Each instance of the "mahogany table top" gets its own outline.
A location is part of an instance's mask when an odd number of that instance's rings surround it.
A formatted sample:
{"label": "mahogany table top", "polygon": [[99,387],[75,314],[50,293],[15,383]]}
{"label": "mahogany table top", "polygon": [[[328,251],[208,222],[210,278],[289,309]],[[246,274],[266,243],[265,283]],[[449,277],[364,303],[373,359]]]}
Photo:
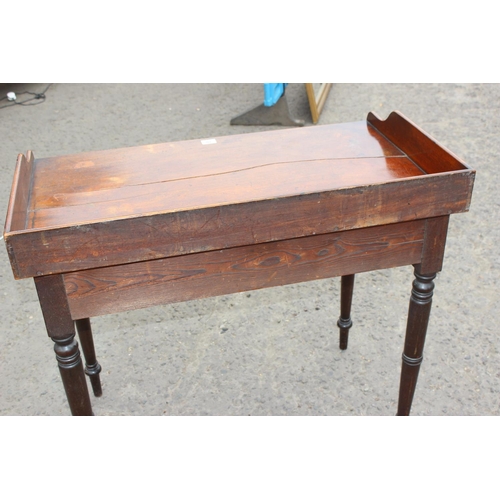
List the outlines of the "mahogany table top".
{"label": "mahogany table top", "polygon": [[[217,137],[36,159],[33,154],[19,155],[5,229],[5,238],[16,278],[133,262],[196,252],[444,215],[469,209],[474,172],[398,112],[394,112],[384,121],[370,113],[365,121]],[[124,242],[125,247],[117,248],[117,240]]]}

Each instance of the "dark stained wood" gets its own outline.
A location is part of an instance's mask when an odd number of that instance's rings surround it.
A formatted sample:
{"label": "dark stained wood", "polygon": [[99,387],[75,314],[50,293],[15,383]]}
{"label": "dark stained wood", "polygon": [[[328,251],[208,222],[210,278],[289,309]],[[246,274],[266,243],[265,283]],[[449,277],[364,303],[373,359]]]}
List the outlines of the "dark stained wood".
{"label": "dark stained wood", "polygon": [[473,178],[470,172],[457,172],[450,175],[422,176],[397,181],[387,184],[378,184],[251,203],[223,206],[197,210],[151,215],[142,217],[44,230],[33,230],[7,235],[10,256],[16,278],[20,278],[128,263],[271,241],[426,218],[468,210]]}
{"label": "dark stained wood", "polygon": [[353,273],[349,275],[345,275],[341,277],[341,295],[340,316],[337,323],[340,331],[339,334],[339,348],[342,350],[346,350],[348,345],[348,339],[349,331],[352,326],[351,311],[352,300],[355,276]]}
{"label": "dark stained wood", "polygon": [[95,354],[89,317],[148,306],[342,275],[340,348],[346,348],[355,273],[409,264],[416,265],[403,356],[398,415],[409,415],[421,360],[430,311],[434,276],[442,268],[449,215],[469,210],[475,172],[397,111],[383,121],[370,112],[366,122],[309,127],[218,138],[206,142],[199,140],[95,152],[36,160],[31,153],[18,157],[5,226],[4,236],[15,279],[34,277],[48,334],[54,340],[56,355],[72,414],[90,415],[92,410],[75,333],[75,319],[95,394],[100,395],[99,366]]}
{"label": "dark stained wood", "polygon": [[393,267],[419,262],[422,249],[424,221],[415,221],[385,226],[295,239],[157,260],[146,262],[71,273],[66,274],[65,281],[72,317],[76,319],[172,302],[182,301],[337,276],[376,269]]}
{"label": "dark stained wood", "polygon": [[400,387],[397,416],[405,416],[409,415],[417,381],[418,375],[423,358],[423,349],[430,315],[434,285],[435,274],[422,275],[420,265],[415,265],[415,273],[410,301],[402,363]]}
{"label": "dark stained wood", "polygon": [[48,334],[54,342],[54,348],[62,380],[72,415],[93,415],[78,345],[75,339],[75,332],[74,323],[71,317],[65,292],[63,276],[58,275],[35,278],[35,283]]}
{"label": "dark stained wood", "polygon": [[17,159],[8,207],[4,230],[4,237],[14,276],[19,276],[18,264],[8,236],[11,233],[17,231],[23,231],[27,226],[28,208],[31,189],[32,185],[34,157],[31,151],[28,151],[27,155],[19,154]]}
{"label": "dark stained wood", "polygon": [[34,182],[36,189],[30,203],[30,223],[26,228],[42,228],[163,212],[201,208],[216,204],[244,203],[278,196],[283,197],[341,187],[357,185],[367,177],[368,182],[381,182],[422,173],[393,145],[362,122],[293,130],[286,130],[217,137],[214,144],[204,145],[201,140],[194,140],[72,155],[36,160]]}
{"label": "dark stained wood", "polygon": [[55,343],[54,348],[59,369],[70,409],[73,416],[92,416],[93,414],[79,350],[74,334],[66,338],[53,338]]}
{"label": "dark stained wood", "polygon": [[37,292],[48,335],[53,339],[60,338],[65,339],[75,333],[74,323],[72,319],[65,290],[64,279],[62,275],[54,275],[48,276],[38,277],[34,279]]}
{"label": "dark stained wood", "polygon": [[397,112],[392,112],[386,120],[382,120],[373,113],[369,113],[367,119],[368,123],[389,140],[395,144],[413,161],[428,174],[439,173],[464,170],[468,168],[465,164],[452,153],[428,135],[416,125],[407,118]]}
{"label": "dark stained wood", "polygon": [[31,151],[28,151],[26,156],[19,154],[17,159],[6,219],[5,228],[6,233],[13,231],[22,230],[27,227],[28,208],[33,175],[33,171],[34,157]]}
{"label": "dark stained wood", "polygon": [[421,261],[421,274],[431,274],[441,271],[443,263],[449,220],[449,216],[443,216],[441,217],[426,219],[425,237]]}
{"label": "dark stained wood", "polygon": [[293,162],[270,163],[226,173],[182,178],[110,189],[98,189],[84,192],[52,193],[45,200],[39,200],[37,210],[30,213],[31,228],[44,228],[66,226],[86,222],[137,216],[150,213],[187,211],[232,204],[250,203],[267,199],[286,198],[312,193],[335,190],[360,184],[371,184],[424,175],[415,165],[404,157],[379,158],[323,159]]}
{"label": "dark stained wood", "polygon": [[440,173],[429,176],[419,167],[420,148],[409,157],[400,148],[407,148],[408,137],[414,137],[419,147],[440,148],[413,124],[399,114],[391,114],[384,122],[369,114],[369,121],[216,138],[215,144],[204,145],[201,140],[171,143],[42,159],[35,161],[30,190],[27,178],[12,190],[30,191],[29,202],[22,196],[12,196],[29,204],[26,227],[7,230],[4,237],[16,279],[126,263],[343,230],[444,215],[468,210],[474,177],[473,171],[440,153]]}
{"label": "dark stained wood", "polygon": [[102,388],[100,378],[101,367],[96,358],[94,343],[90,320],[89,318],[83,318],[75,321],[76,327],[86,362],[85,373],[90,379],[94,394],[97,397],[102,396]]}

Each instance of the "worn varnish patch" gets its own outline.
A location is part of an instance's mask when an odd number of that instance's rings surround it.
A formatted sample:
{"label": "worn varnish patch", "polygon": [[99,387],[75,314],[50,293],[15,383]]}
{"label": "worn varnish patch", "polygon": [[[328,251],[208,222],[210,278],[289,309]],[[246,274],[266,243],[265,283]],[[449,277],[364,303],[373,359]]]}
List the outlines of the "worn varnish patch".
{"label": "worn varnish patch", "polygon": [[370,114],[369,121],[263,132],[214,138],[216,142],[206,145],[197,140],[87,153],[35,160],[30,153],[18,161],[4,237],[16,279],[159,259],[187,254],[442,216],[468,210],[475,174],[401,115],[392,114],[383,122]]}
{"label": "worn varnish patch", "polygon": [[321,127],[221,137],[208,147],[197,140],[89,153],[36,160],[34,170],[34,181],[36,188],[29,203],[29,228],[43,228],[152,213],[194,209],[224,204],[241,203],[335,189],[366,183],[384,182],[396,179],[421,175],[421,171],[396,147],[364,122],[341,125],[329,125]]}

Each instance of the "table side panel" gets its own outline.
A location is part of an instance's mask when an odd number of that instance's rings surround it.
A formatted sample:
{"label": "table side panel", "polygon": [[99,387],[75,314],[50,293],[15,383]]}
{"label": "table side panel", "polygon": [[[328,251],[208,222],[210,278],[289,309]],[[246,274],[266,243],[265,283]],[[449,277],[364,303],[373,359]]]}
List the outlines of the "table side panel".
{"label": "table side panel", "polygon": [[425,221],[414,221],[403,223],[314,236],[182,256],[66,274],[64,280],[73,319],[77,319],[162,304],[189,300],[337,276],[416,263],[420,262],[423,242]]}
{"label": "table side panel", "polygon": [[161,214],[43,231],[29,230],[6,236],[16,278],[21,278],[116,265],[187,254],[353,229],[435,217],[468,210],[474,173],[468,171],[425,176],[379,185],[363,186],[290,198],[266,200],[256,203],[223,206],[184,212]]}

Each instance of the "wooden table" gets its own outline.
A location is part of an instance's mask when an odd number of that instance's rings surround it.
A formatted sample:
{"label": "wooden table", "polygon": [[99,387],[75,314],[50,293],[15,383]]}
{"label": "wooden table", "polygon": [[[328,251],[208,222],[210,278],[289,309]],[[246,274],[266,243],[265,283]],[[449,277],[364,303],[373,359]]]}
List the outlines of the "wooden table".
{"label": "wooden table", "polygon": [[346,349],[355,273],[406,265],[415,267],[403,355],[398,415],[409,415],[423,351],[436,273],[442,269],[449,215],[469,209],[475,172],[396,111],[384,121],[370,113],[366,121],[264,132],[94,152],[35,160],[32,152],[18,156],[4,235],[15,279],[34,278],[48,334],[55,343],[56,356],[72,415],[92,415],[92,409],[75,332],[75,324],[95,396],[102,394],[89,317],[157,305],[341,275],[340,348]]}

